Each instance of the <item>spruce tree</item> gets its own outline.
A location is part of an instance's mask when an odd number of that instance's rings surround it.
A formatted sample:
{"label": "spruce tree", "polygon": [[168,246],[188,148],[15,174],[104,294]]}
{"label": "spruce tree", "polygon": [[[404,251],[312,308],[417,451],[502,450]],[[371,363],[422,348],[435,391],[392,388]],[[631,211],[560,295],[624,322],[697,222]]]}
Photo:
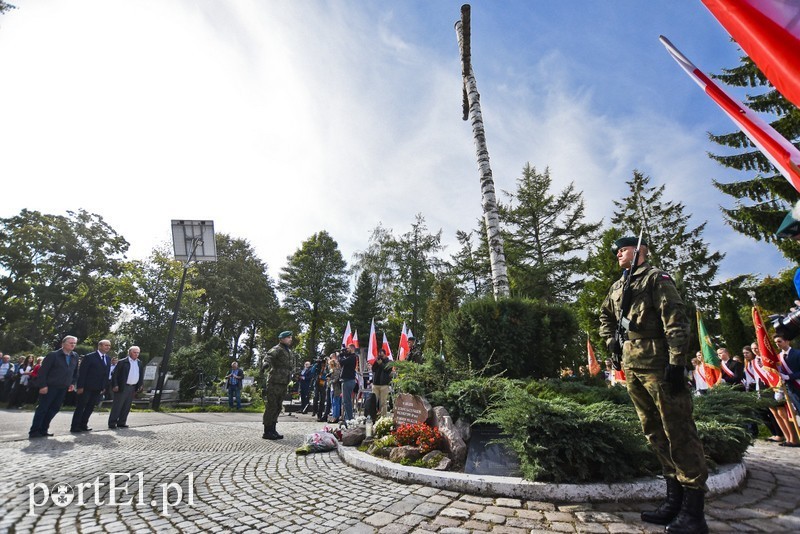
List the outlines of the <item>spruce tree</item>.
{"label": "spruce tree", "polygon": [[[457,230],[456,237],[461,247],[451,258],[450,274],[454,277],[458,284],[469,298],[479,298],[491,294],[492,288],[488,249],[488,242],[481,231],[474,231],[468,232]],[[474,245],[473,240],[476,235],[478,236],[478,243]]]}
{"label": "spruce tree", "polygon": [[[725,134],[709,134],[710,140],[726,148],[725,152],[733,152],[726,155],[709,153],[709,156],[723,166],[741,171],[746,174],[741,181],[724,183],[714,180],[714,186],[734,199],[735,205],[722,209],[726,222],[736,231],[755,239],[774,243],[786,257],[794,262],[800,262],[800,243],[790,240],[777,241],[774,234],[788,210],[800,199],[800,195],[740,130]],[[800,140],[800,110],[776,91],[752,61],[744,55],[740,65],[732,69],[723,69],[723,74],[714,76],[727,85],[755,89],[758,93],[748,94],[744,103],[756,112],[774,116],[771,126],[788,140],[796,145]]]}
{"label": "spruce tree", "polygon": [[366,340],[370,330],[371,321],[378,316],[378,307],[377,298],[374,290],[373,275],[367,271],[361,271],[358,277],[356,286],[349,309],[349,315],[353,329],[360,332],[360,341]]}
{"label": "spruce tree", "polygon": [[711,286],[724,254],[710,251],[702,236],[706,222],[690,229],[689,224],[690,215],[684,213],[685,207],[683,203],[663,200],[665,185],[651,186],[649,177],[634,169],[633,179],[627,182],[631,193],[621,201],[614,201],[616,208],[611,223],[633,235],[638,235],[640,229],[644,228],[644,236],[649,243],[649,263],[662,269],[672,275],[687,305],[695,304],[701,310],[715,309],[715,296]]}
{"label": "spruce tree", "polygon": [[739,354],[742,348],[745,344],[749,345],[753,338],[753,330],[746,328],[738,312],[737,306],[731,296],[726,293],[720,297],[719,308],[719,312],[720,324],[722,336],[727,347],[732,355]]}

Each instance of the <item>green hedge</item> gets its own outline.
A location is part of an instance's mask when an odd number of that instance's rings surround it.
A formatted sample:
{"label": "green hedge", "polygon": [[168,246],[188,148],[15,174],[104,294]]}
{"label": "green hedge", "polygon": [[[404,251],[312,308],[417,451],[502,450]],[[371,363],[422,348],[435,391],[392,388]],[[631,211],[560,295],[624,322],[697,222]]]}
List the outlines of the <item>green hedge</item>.
{"label": "green hedge", "polygon": [[446,354],[462,365],[477,369],[485,368],[489,364],[492,373],[504,371],[506,377],[516,378],[557,376],[562,363],[562,356],[576,350],[575,339],[578,328],[574,315],[567,308],[527,299],[512,298],[496,301],[490,297],[465,303],[456,311],[447,316],[443,323],[443,329]]}

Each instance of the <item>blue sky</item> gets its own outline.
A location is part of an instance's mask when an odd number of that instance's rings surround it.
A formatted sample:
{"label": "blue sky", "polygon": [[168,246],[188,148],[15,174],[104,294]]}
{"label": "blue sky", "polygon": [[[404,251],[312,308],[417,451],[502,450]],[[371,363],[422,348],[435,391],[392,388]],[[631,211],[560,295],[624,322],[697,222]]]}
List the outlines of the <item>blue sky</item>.
{"label": "blue sky", "polygon": [[[454,23],[459,18],[461,1],[113,1],[17,0],[18,9],[0,17],[0,85],[4,99],[0,118],[0,174],[4,183],[0,216],[11,216],[25,207],[55,214],[80,207],[100,214],[131,243],[130,257],[144,258],[153,247],[170,239],[170,219],[213,219],[217,230],[249,239],[275,276],[304,239],[325,228],[338,242],[347,260],[366,246],[370,231],[379,223],[403,234],[420,211],[433,231],[441,228],[448,253],[455,251],[455,231],[472,229],[482,210],[471,128],[461,120],[461,75]],[[540,169],[549,166],[557,189],[572,181],[585,193],[588,217],[608,220],[635,168],[650,176],[655,184],[667,183],[666,198],[686,203],[694,225],[708,221],[705,237],[712,249],[725,251],[721,279],[751,271],[765,276],[789,265],[771,245],[744,238],[723,224],[718,206],[733,203],[714,189],[710,180],[731,181],[740,177],[710,161],[705,152],[720,150],[707,140],[707,132],[730,132],[736,127],[677,66],[657,39],[663,33],[707,74],[738,64],[739,50],[699,0],[662,1],[477,1],[472,3],[472,57],[481,99],[496,188],[511,191],[526,161]]]}

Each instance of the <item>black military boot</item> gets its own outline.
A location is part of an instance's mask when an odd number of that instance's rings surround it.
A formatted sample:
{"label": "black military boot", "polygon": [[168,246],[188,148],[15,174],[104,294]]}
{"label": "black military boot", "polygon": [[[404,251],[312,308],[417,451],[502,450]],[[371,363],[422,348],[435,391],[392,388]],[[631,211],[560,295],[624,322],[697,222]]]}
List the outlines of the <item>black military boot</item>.
{"label": "black military boot", "polygon": [[262,436],[262,439],[275,440],[282,439],[283,436],[277,434],[274,423],[272,425],[265,427],[265,430]]}
{"label": "black military boot", "polygon": [[666,526],[666,532],[670,534],[706,534],[709,532],[707,524],[704,517],[704,491],[701,489],[684,488],[684,496],[682,506],[680,512],[677,516],[670,524]]}
{"label": "black military boot", "polygon": [[278,437],[275,439],[283,439],[284,437],[284,436],[278,433],[276,429],[276,424],[274,424],[271,426],[272,432]]}
{"label": "black military boot", "polygon": [[658,508],[652,511],[645,511],[641,513],[641,519],[646,522],[662,525],[667,525],[680,513],[684,492],[683,486],[674,478],[666,477],[666,487],[667,491],[665,500],[660,504]]}

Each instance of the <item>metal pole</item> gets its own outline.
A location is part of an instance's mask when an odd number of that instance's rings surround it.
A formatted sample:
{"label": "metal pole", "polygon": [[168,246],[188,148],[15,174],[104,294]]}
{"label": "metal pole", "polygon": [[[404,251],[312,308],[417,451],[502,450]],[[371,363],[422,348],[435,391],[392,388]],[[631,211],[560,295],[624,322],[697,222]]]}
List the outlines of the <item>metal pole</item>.
{"label": "metal pole", "polygon": [[152,400],[152,409],[156,411],[160,411],[160,406],[162,394],[168,371],[169,360],[172,350],[177,321],[181,303],[188,267],[194,256],[197,246],[202,242],[198,237],[192,240],[192,251],[184,265],[170,328],[162,361],[159,367],[159,373],[154,396]]}

